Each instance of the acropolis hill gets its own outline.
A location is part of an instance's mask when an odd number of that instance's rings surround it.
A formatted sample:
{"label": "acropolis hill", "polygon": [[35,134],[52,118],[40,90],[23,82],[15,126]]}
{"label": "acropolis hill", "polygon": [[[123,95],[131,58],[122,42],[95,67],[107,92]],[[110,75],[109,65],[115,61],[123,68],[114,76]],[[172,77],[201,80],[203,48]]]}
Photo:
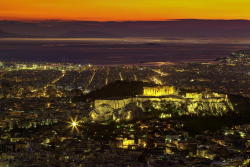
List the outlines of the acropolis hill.
{"label": "acropolis hill", "polygon": [[231,111],[234,111],[234,108],[227,95],[223,94],[202,92],[203,93],[186,93],[182,94],[177,91],[174,86],[157,86],[155,87],[143,87],[143,94],[139,95],[135,97],[117,98],[107,99],[100,99],[94,100],[92,105],[93,109],[90,113],[90,116],[93,121],[104,121],[111,120],[115,121],[130,120],[137,119],[141,114],[151,112],[159,112],[162,114],[158,115],[162,118],[167,117],[172,117],[172,115],[186,115],[209,116],[221,116],[226,114]]}

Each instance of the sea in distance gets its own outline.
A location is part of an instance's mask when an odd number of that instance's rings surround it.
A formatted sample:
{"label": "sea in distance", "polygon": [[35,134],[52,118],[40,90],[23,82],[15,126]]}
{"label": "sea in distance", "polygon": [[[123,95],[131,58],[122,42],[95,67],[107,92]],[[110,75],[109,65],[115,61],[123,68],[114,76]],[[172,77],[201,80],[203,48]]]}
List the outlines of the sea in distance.
{"label": "sea in distance", "polygon": [[158,39],[152,38],[0,38],[0,61],[17,62],[44,62],[69,63],[103,65],[114,65],[125,64],[136,65],[149,64],[156,65],[161,64],[186,62],[211,62],[219,58],[229,56],[232,52],[244,49],[250,49],[250,39],[226,39],[228,38],[213,39],[215,38],[207,39],[167,38]]}

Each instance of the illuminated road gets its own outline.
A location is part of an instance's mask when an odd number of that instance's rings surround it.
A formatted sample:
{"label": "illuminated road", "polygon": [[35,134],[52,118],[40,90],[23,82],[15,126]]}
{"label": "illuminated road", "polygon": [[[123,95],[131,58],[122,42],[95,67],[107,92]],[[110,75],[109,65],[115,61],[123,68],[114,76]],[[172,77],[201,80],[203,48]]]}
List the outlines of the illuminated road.
{"label": "illuminated road", "polygon": [[96,74],[96,73],[95,69],[92,75],[90,80],[89,81],[88,85],[85,87],[88,88],[90,86]]}
{"label": "illuminated road", "polygon": [[66,72],[65,71],[61,71],[61,75],[60,75],[49,83],[45,86],[44,87],[43,93],[44,91],[43,96],[46,96],[46,91],[49,86],[56,84],[56,82],[57,82],[62,79],[65,75]]}
{"label": "illuminated road", "polygon": [[119,72],[120,80],[123,81],[124,79],[121,72]]}
{"label": "illuminated road", "polygon": [[105,85],[107,85],[109,81],[108,77],[109,75],[110,69],[108,67],[106,73]]}
{"label": "illuminated road", "polygon": [[134,75],[134,80],[137,81],[138,79],[135,73]]}
{"label": "illuminated road", "polygon": [[58,78],[54,79],[51,83],[51,85],[55,84],[64,77],[66,72],[65,71],[61,71],[61,74]]}
{"label": "illuminated road", "polygon": [[168,76],[169,74],[161,71],[160,69],[152,69],[152,71],[156,73],[161,75],[162,76]]}
{"label": "illuminated road", "polygon": [[[80,68],[76,71],[78,72],[78,76],[74,78],[73,84],[74,83],[76,83],[78,79],[79,79],[81,75],[80,74],[87,69],[83,67],[81,68]],[[83,87],[84,87],[84,86],[83,85]]]}
{"label": "illuminated road", "polygon": [[163,82],[159,79],[157,77],[153,76],[154,77],[150,78],[151,81],[158,85],[163,85]]}

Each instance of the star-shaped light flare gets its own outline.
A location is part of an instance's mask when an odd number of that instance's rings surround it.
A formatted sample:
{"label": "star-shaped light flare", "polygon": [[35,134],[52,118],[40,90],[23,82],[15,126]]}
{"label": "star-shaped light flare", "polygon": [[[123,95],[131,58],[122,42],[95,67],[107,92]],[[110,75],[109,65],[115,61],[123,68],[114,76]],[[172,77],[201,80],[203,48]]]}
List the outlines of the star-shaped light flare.
{"label": "star-shaped light flare", "polygon": [[69,125],[69,129],[70,127],[74,133],[74,131],[80,132],[79,131],[78,127],[81,126],[79,124],[79,120],[78,122],[77,118],[71,118],[69,122],[68,121]]}

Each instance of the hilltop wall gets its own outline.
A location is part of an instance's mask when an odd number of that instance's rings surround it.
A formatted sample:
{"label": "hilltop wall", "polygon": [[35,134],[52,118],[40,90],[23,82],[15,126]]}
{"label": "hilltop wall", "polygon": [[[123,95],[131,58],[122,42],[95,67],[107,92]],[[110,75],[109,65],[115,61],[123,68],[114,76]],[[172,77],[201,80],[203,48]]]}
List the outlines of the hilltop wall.
{"label": "hilltop wall", "polygon": [[[154,102],[158,101],[159,102],[177,102],[186,103],[190,102],[195,103],[193,102],[206,103],[218,103],[225,102],[229,103],[229,101],[228,96],[224,94],[212,93],[188,93],[184,96],[177,95],[173,96],[164,94],[164,96],[152,96],[154,94],[162,94],[167,91],[168,92],[173,90],[175,90],[171,88],[168,90],[164,89],[166,88],[160,89],[154,89],[150,92],[147,87],[145,90],[147,93],[145,94],[150,94],[151,96],[141,96],[128,98],[122,99],[104,99],[96,100],[92,103],[94,108],[98,108],[100,105],[107,104],[114,109],[118,109],[123,108],[127,105],[131,103],[135,103],[138,105],[141,103],[149,101]],[[160,90],[158,91],[160,92],[155,92],[155,90]]]}
{"label": "hilltop wall", "polygon": [[[227,95],[215,93],[188,93],[185,95],[181,95],[155,96],[141,96],[122,99],[114,99],[106,100],[108,99],[95,100],[93,103],[93,109],[90,114],[90,116],[94,121],[98,121],[113,120],[113,121],[127,119],[132,119],[140,117],[145,112],[155,112],[153,111],[161,112],[169,116],[173,115],[186,115],[209,116],[221,116],[231,111],[234,111],[234,108]],[[141,114],[137,114],[139,110]],[[131,114],[128,116],[127,114]],[[132,113],[136,113],[136,115]]]}

